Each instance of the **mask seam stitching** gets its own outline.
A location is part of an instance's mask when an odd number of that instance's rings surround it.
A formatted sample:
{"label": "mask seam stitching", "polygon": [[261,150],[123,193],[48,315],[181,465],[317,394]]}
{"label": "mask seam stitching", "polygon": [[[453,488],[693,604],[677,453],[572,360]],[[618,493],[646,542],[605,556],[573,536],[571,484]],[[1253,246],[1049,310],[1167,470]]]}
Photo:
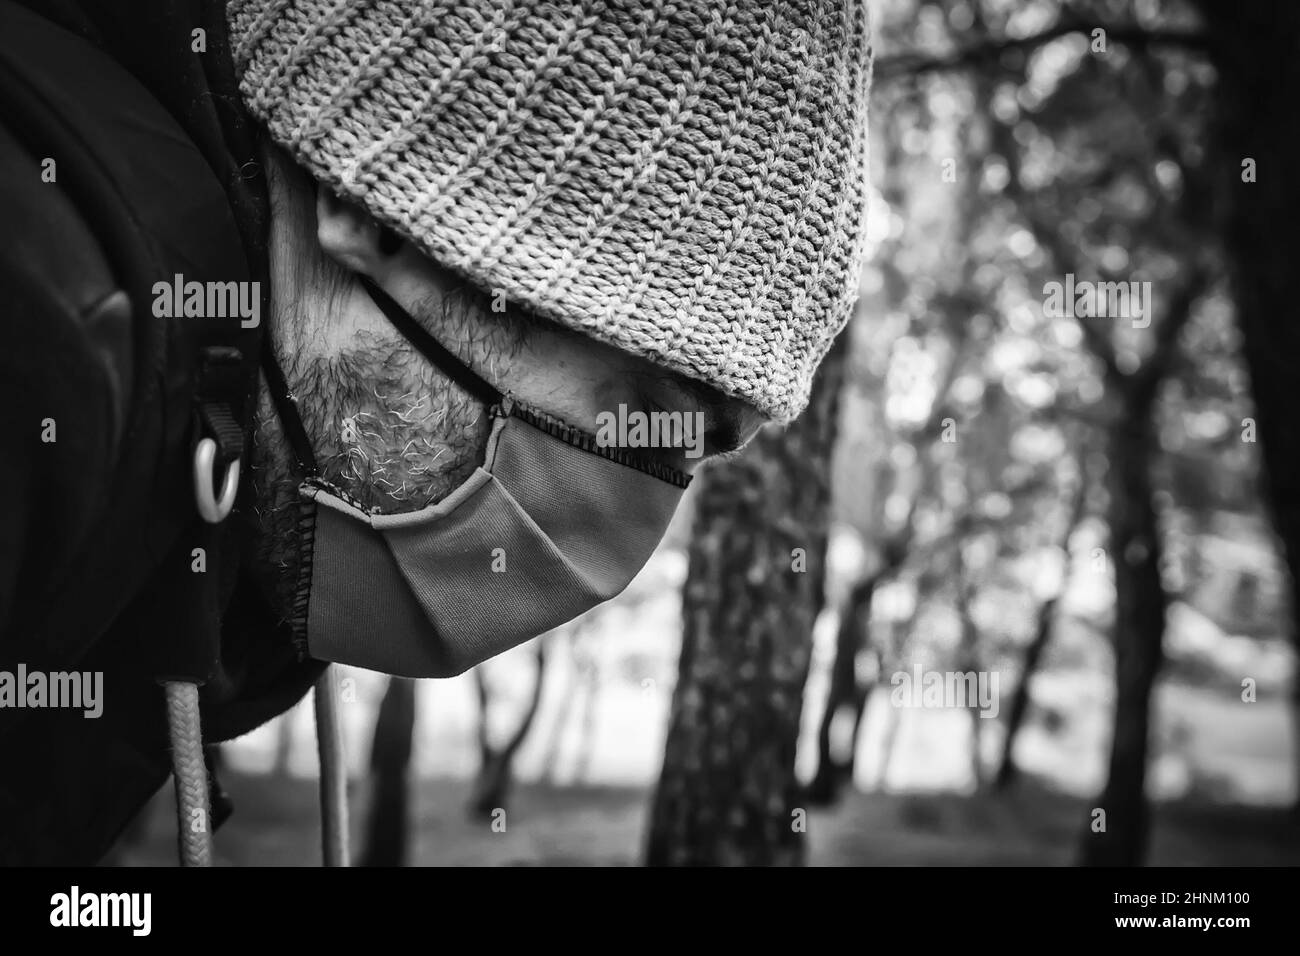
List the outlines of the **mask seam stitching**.
{"label": "mask seam stitching", "polygon": [[299,497],[298,533],[299,555],[298,574],[292,608],[291,629],[292,641],[301,661],[310,656],[307,639],[311,584],[313,573],[314,543],[317,505],[315,501],[305,497]]}

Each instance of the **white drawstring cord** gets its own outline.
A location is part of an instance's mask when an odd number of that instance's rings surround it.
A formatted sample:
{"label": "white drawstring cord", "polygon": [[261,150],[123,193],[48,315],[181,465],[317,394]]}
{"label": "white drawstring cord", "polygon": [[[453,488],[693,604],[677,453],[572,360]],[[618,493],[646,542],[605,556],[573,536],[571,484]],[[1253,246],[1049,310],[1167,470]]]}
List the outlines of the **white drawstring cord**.
{"label": "white drawstring cord", "polygon": [[[203,751],[197,685],[187,682],[164,682],[177,804],[178,836],[181,866],[210,866],[212,862],[211,816],[207,772]],[[348,820],[345,764],[338,708],[338,694],[332,666],[319,677],[314,690],[314,705],[320,768],[323,860],[326,866],[349,866]]]}
{"label": "white drawstring cord", "polygon": [[179,855],[181,866],[212,866],[211,818],[207,770],[203,753],[198,687],[192,682],[169,681],[164,683],[177,806]]}
{"label": "white drawstring cord", "polygon": [[314,690],[314,706],[317,742],[320,766],[320,791],[323,863],[329,867],[350,867],[347,794],[347,776],[338,706],[338,690],[335,678],[335,669],[331,664],[317,680]]}

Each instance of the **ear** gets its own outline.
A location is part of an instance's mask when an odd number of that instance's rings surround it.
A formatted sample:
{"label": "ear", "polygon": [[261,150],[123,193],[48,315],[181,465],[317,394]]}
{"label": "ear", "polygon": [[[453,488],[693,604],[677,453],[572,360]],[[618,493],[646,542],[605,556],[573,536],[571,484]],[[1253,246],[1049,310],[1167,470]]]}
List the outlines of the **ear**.
{"label": "ear", "polygon": [[317,189],[316,213],[317,219],[317,238],[322,250],[346,270],[377,278],[386,269],[394,255],[401,247],[401,242],[392,233],[377,222],[361,207],[341,199],[322,186]]}

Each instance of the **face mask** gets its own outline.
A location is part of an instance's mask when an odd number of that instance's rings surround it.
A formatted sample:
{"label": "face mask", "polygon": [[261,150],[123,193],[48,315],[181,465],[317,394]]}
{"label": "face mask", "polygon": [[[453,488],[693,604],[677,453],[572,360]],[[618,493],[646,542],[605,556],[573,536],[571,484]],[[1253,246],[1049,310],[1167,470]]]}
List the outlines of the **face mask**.
{"label": "face mask", "polygon": [[437,368],[489,408],[491,426],[484,463],[447,498],[413,513],[372,514],[320,476],[306,432],[268,345],[264,370],[284,428],[305,478],[300,488],[303,563],[293,626],[300,650],[315,658],[407,677],[451,676],[570,620],[620,593],[642,568],[661,539],[690,479],[687,474],[642,460],[624,450],[599,447],[595,437],[502,394],[440,344],[376,285],[363,277],[368,293],[395,328]]}

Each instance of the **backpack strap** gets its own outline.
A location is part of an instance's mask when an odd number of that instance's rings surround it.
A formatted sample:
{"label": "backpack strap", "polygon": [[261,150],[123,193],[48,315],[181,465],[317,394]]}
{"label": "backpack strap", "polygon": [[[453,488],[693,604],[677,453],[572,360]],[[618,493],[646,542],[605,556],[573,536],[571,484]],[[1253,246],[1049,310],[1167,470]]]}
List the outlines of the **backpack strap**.
{"label": "backpack strap", "polygon": [[[41,603],[49,612],[26,636],[30,656],[69,665],[79,660],[122,613],[133,594],[156,609],[137,622],[152,646],[140,662],[157,676],[205,682],[217,669],[220,651],[220,610],[236,576],[237,549],[221,524],[235,501],[219,492],[244,457],[252,416],[263,324],[249,325],[238,315],[180,314],[159,305],[162,285],[197,282],[203,285],[257,284],[259,318],[270,295],[249,262],[224,184],[172,115],[134,77],[89,42],[56,27],[25,8],[0,0],[0,117],[29,155],[55,161],[59,186],[72,199],[110,265],[116,283],[130,301],[134,346],[131,397],[117,471],[108,494],[109,507],[86,538],[75,563],[47,585]],[[212,493],[204,504],[196,500],[201,449],[210,453]],[[202,518],[203,505],[225,502],[216,512]],[[202,551],[204,571],[194,570],[197,552]]]}

